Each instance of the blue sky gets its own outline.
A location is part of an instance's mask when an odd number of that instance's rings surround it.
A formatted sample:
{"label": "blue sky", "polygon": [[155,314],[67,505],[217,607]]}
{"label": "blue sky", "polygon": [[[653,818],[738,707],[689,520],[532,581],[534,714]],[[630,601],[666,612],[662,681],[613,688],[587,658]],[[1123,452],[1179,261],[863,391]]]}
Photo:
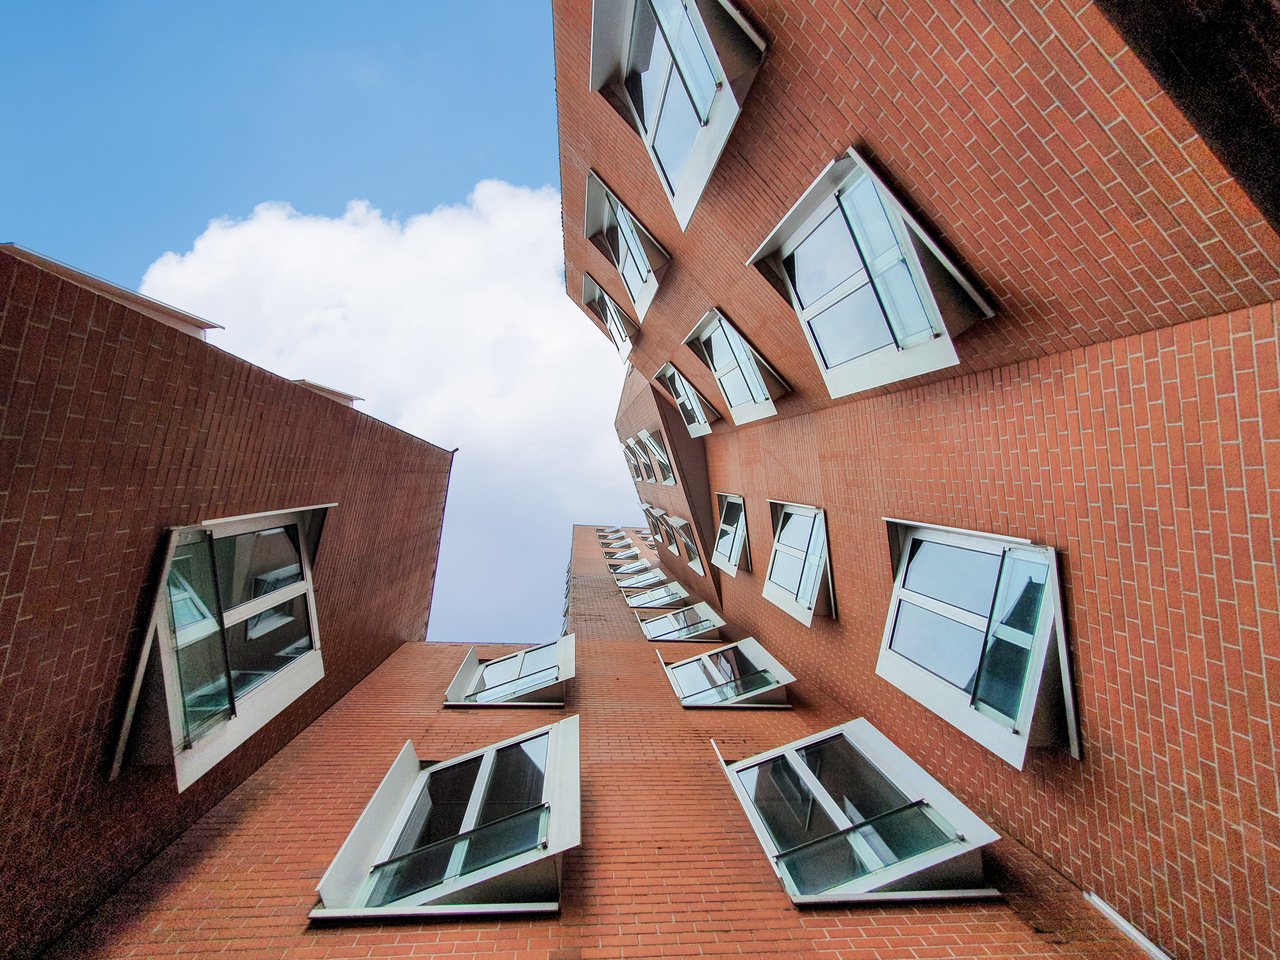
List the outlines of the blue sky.
{"label": "blue sky", "polygon": [[[257,2],[8,4],[0,34],[0,69],[10,141],[0,155],[0,236],[225,325],[210,341],[286,377],[311,379],[367,398],[358,408],[459,453],[455,460],[430,629],[431,639],[541,641],[557,636],[571,523],[636,522],[639,508],[610,427],[623,371],[615,352],[563,293],[550,2],[535,0],[344,2]],[[492,567],[499,557],[517,572],[495,592]]]}

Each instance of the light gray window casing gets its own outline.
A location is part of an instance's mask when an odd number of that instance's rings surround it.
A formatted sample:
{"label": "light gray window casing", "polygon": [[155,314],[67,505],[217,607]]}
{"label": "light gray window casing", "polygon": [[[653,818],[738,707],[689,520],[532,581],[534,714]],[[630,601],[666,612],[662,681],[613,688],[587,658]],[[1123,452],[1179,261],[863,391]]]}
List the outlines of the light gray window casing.
{"label": "light gray window casing", "polygon": [[[752,636],[738,641],[680,661],[664,662],[659,652],[659,659],[681,705],[687,708],[752,707],[789,707],[785,686],[795,681],[795,677]],[[768,685],[712,702],[689,702],[699,691],[683,691],[677,675],[677,669],[687,665],[699,664],[707,677],[719,679],[725,683],[731,682],[731,678],[722,674],[715,664],[715,655],[737,648],[757,669],[767,672],[770,681]]]}
{"label": "light gray window casing", "polygon": [[[825,510],[811,506],[771,500],[770,505],[774,536],[773,544],[762,590],[763,597],[806,626],[810,626],[815,614],[837,618],[830,562],[830,541],[825,522]],[[791,514],[814,518],[815,530],[806,549],[802,550],[787,545],[779,540],[786,517]],[[781,553],[801,563],[800,587],[804,586],[805,575],[810,577],[810,588],[792,593],[774,581],[775,565],[779,564]],[[819,557],[816,552],[819,548],[815,541],[819,533],[821,542]]]}
{"label": "light gray window casing", "polygon": [[[752,571],[750,548],[744,499],[737,495],[717,493],[717,506],[718,528],[712,548],[711,563],[735,579],[740,568],[748,572]],[[734,504],[739,515],[735,521],[726,521],[726,507],[732,509]]]}
{"label": "light gray window casing", "polygon": [[[789,385],[718,309],[712,308],[683,341],[713,375],[725,403],[729,419],[737,426],[776,415],[774,401],[790,391]],[[713,343],[716,337],[726,357],[720,358]],[[731,400],[731,393],[735,389],[738,395]]]}
{"label": "light gray window casing", "polygon": [[639,327],[590,275],[583,272],[582,303],[601,323],[618,351],[620,358],[625,360],[629,356],[635,335],[639,331]]}
{"label": "light gray window casing", "polygon": [[654,379],[662,388],[677,408],[691,437],[705,436],[711,432],[710,423],[719,418],[719,414],[671,363],[666,363],[655,375]]}
{"label": "light gray window casing", "polygon": [[654,144],[659,119],[647,126],[624,83],[632,61],[631,47],[637,0],[593,0],[590,70],[590,89],[599,91],[641,138],[654,165],[655,172],[682,230],[687,226],[727,141],[766,51],[766,41],[728,0],[685,0],[691,27],[717,85],[705,118],[693,140],[678,181],[669,184]]}
{"label": "light gray window casing", "polygon": [[[1051,547],[1036,545],[1027,540],[886,518],[894,576],[894,585],[875,672],[951,725],[1021,771],[1029,749],[1064,749],[1076,760],[1082,757],[1078,718],[1074,697],[1056,553]],[[969,693],[891,647],[900,605],[904,602],[928,606],[949,619],[973,620],[978,630],[987,632],[988,615],[951,614],[946,604],[914,593],[904,584],[912,545],[917,540],[989,554],[1005,565],[1010,557],[1038,558],[1045,566],[1046,581],[1043,586],[1034,634],[1017,639],[1029,649],[1015,719],[980,703],[977,679]],[[996,628],[982,642],[984,658]]]}
{"label": "light gray window casing", "polygon": [[[575,676],[575,634],[562,634],[554,643],[535,646],[498,658],[480,660],[476,655],[474,646],[469,649],[453,679],[445,691],[444,704],[451,707],[552,706],[563,706],[565,684]],[[528,653],[549,646],[555,647],[554,676],[548,669],[546,678],[535,686],[522,686],[513,683],[512,695],[485,701],[467,698],[475,695],[485,669],[511,660],[515,675],[512,680],[518,680],[522,662]],[[568,601],[566,596],[563,614],[567,617]]]}
{"label": "light gray window casing", "polygon": [[[584,237],[592,242],[615,266],[633,304],[638,322],[642,321],[655,295],[670,259],[668,253],[592,170],[587,176],[584,218]],[[629,277],[624,265],[627,253],[634,259],[635,276]]]}
{"label": "light gray window casing", "polygon": [[[952,341],[980,318],[994,316],[994,309],[892,193],[876,172],[852,147],[843,156],[829,164],[748,260],[796,310],[802,330],[833,399],[952,366],[959,362]],[[801,304],[782,262],[833,213],[842,214],[838,198],[850,193],[865,180],[872,186],[896,241],[896,248],[908,271],[930,331],[928,336],[915,335],[900,345],[895,342],[828,367],[810,324],[834,305],[864,288],[873,289],[876,300],[884,302],[886,297],[864,268],[855,271],[847,280],[808,305]],[[855,229],[847,227],[857,244],[866,244]],[[889,329],[894,330],[893,317],[888,318]]]}

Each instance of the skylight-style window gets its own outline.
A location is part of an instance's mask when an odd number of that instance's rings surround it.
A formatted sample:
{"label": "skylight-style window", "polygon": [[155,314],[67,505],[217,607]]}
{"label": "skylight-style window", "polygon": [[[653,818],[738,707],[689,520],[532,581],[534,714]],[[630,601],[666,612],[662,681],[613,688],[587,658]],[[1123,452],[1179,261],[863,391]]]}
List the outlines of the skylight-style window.
{"label": "skylight-style window", "polygon": [[711,560],[712,564],[735,578],[740,566],[747,571],[752,570],[746,523],[745,505],[742,496],[717,493],[719,523]]}
{"label": "skylight-style window", "polygon": [[706,603],[699,602],[691,606],[679,609],[655,618],[645,618],[637,614],[641,628],[647,638],[656,641],[672,641],[716,638],[720,627],[724,626],[725,621]]}
{"label": "skylight-style window", "polygon": [[711,432],[710,423],[719,417],[719,413],[690,385],[685,377],[671,364],[667,363],[657,372],[655,379],[672,398],[691,437],[705,436]]}
{"label": "skylight-style window", "polygon": [[642,429],[638,431],[637,436],[649,455],[649,459],[655,468],[660,482],[666,485],[675,485],[676,479],[660,431],[650,432]]}
{"label": "skylight-style window", "polygon": [[423,766],[410,741],[406,743],[318,885],[322,905],[310,912],[314,920],[556,911],[559,907],[560,854],[580,844],[580,798],[578,717],[572,717],[452,759]]}
{"label": "skylight-style window", "polygon": [[[514,705],[562,705],[564,701],[564,685],[575,673],[575,636],[570,634],[561,636],[558,640],[523,650],[500,658],[481,660],[476,656],[474,646],[469,650],[445,694],[445,705],[456,706]],[[566,596],[564,613],[567,617],[568,600]]]}
{"label": "skylight-style window", "polygon": [[721,764],[773,867],[796,904],[1000,896],[984,881],[980,847],[999,838],[996,833],[863,718],[734,763]]}
{"label": "skylight-style window", "polygon": [[635,309],[638,320],[642,321],[655,294],[670,257],[648,232],[593,171],[587,176],[584,228],[584,234],[616,267]]}
{"label": "skylight-style window", "polygon": [[891,550],[896,559],[894,586],[876,673],[1020,770],[1029,747],[1067,746],[1073,757],[1081,757],[1055,550],[1029,541],[890,520]]}
{"label": "skylight-style window", "polygon": [[706,3],[689,0],[594,0],[590,79],[592,90],[599,90],[641,137],[682,229],[686,227],[730,134],[766,50],[764,40],[728,0]]}
{"label": "skylight-style window", "polygon": [[778,706],[787,705],[785,685],[794,681],[794,677],[752,637],[673,663],[662,664],[683,707]]}
{"label": "skylight-style window", "polygon": [[839,397],[958,364],[959,360],[951,341],[980,317],[994,316],[992,308],[895,197],[867,162],[852,149],[825,169],[750,260],[794,308],[831,397]]}
{"label": "skylight-style window", "polygon": [[640,328],[625,312],[599,285],[589,274],[583,273],[582,303],[602,323],[618,351],[620,358],[625,360],[629,355],[632,348],[632,340]]}
{"label": "skylight-style window", "polygon": [[746,340],[719,310],[712,308],[684,341],[712,373],[727,407],[729,416],[736,426],[776,415],[774,401],[791,389],[782,378]]}
{"label": "skylight-style window", "polygon": [[809,627],[815,614],[835,617],[835,611],[828,554],[824,510],[809,506],[770,501],[774,540],[762,594],[766,599]]}

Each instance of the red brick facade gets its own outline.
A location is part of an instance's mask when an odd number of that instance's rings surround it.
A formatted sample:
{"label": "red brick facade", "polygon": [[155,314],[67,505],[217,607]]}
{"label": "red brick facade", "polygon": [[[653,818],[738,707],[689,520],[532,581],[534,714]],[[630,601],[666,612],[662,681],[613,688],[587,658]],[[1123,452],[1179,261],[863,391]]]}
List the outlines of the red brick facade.
{"label": "red brick facade", "polygon": [[[142,866],[407,640],[422,640],[430,600],[451,454],[262,370],[101,293],[103,284],[62,268],[45,269],[0,250],[0,710],[0,922],[6,955],[29,956]],[[178,795],[173,768],[127,765],[118,780],[107,780],[156,580],[156,565],[167,528],[207,519],[333,502],[314,571],[326,677],[191,788]]]}

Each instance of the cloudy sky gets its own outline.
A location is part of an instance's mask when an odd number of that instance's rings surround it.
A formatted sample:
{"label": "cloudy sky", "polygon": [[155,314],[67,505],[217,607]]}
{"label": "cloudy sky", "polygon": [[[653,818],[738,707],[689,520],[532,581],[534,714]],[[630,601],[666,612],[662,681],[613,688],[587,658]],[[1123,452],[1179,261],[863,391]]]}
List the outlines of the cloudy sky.
{"label": "cloudy sky", "polygon": [[[623,371],[615,352],[563,293],[549,3],[427,0],[416,4],[232,3],[185,5],[133,2],[25,6],[0,34],[0,70],[22,141],[0,156],[0,240],[14,241],[222,324],[210,341],[286,377],[310,379],[366,398],[359,409],[447,448],[457,448],[429,636],[439,640],[540,640],[557,634],[572,522],[635,521],[640,513],[611,428]],[[510,574],[495,595],[494,569]]]}

